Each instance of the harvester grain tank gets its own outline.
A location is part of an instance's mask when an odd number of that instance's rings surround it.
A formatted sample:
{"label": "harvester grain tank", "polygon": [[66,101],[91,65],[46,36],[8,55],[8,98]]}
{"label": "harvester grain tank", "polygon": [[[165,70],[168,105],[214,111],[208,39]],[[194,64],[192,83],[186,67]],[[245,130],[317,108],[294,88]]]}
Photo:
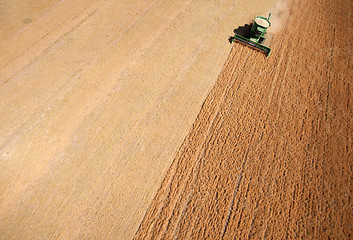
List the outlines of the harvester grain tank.
{"label": "harvester grain tank", "polygon": [[271,12],[268,17],[269,18],[267,18],[260,16],[256,17],[254,21],[251,25],[250,32],[242,36],[243,35],[237,34],[235,31],[235,35],[231,38],[231,43],[235,40],[257,49],[266,54],[266,56],[269,56],[271,49],[263,44],[265,42],[267,29],[271,26],[270,18],[271,16]]}

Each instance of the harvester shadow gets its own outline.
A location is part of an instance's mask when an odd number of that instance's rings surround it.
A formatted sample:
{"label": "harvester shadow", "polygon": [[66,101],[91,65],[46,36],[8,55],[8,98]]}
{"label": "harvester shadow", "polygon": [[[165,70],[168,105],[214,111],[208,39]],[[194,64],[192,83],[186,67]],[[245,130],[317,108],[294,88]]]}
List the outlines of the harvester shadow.
{"label": "harvester shadow", "polygon": [[[236,29],[233,30],[233,32],[237,34],[246,38],[249,38],[250,36],[250,32],[252,25],[253,24],[246,24],[243,26],[241,26]],[[231,44],[232,42],[234,37],[232,36],[228,38],[228,40]]]}

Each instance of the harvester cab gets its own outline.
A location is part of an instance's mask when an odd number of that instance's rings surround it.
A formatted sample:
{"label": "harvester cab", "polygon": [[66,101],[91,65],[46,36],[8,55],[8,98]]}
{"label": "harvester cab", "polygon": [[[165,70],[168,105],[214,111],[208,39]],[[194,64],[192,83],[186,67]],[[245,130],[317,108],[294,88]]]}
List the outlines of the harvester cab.
{"label": "harvester cab", "polygon": [[255,48],[266,54],[266,56],[269,56],[271,49],[263,44],[266,38],[266,33],[267,29],[271,26],[270,18],[271,16],[271,12],[268,17],[269,18],[267,18],[260,16],[256,17],[254,21],[251,25],[250,32],[242,35],[238,34],[235,31],[235,35],[231,38],[231,43],[235,40],[242,43],[254,48]]}

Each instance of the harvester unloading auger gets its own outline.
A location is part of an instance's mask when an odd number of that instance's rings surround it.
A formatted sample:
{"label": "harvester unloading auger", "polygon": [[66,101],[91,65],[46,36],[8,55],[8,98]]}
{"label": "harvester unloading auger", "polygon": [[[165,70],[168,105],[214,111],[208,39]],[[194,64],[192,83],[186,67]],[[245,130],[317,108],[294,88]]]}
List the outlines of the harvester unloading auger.
{"label": "harvester unloading auger", "polygon": [[266,38],[266,33],[267,29],[271,26],[271,24],[269,20],[271,16],[271,12],[268,17],[269,18],[267,18],[260,16],[256,17],[254,21],[251,25],[250,31],[246,33],[241,35],[239,34],[235,31],[235,35],[229,39],[232,44],[235,39],[240,42],[255,48],[266,54],[266,56],[269,56],[271,49],[263,44]]}

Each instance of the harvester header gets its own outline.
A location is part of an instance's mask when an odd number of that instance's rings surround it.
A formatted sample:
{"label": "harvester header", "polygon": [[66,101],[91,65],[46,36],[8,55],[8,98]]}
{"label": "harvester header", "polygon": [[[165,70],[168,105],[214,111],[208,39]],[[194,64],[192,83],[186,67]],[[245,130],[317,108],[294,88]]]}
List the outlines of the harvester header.
{"label": "harvester header", "polygon": [[271,12],[268,17],[268,18],[262,17],[264,16],[259,16],[255,18],[253,23],[250,26],[249,31],[246,32],[241,34],[240,33],[238,34],[236,30],[234,31],[235,35],[229,39],[232,44],[234,40],[238,41],[251,47],[255,48],[269,56],[271,49],[263,44],[265,42],[267,29],[271,26],[270,18],[271,16]]}

